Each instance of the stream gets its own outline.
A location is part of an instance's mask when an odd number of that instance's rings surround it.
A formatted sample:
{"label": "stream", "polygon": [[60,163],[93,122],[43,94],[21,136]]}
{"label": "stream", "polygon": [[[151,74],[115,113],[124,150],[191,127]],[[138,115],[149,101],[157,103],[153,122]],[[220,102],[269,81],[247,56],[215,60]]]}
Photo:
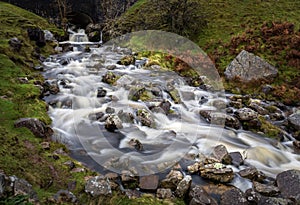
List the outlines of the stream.
{"label": "stream", "polygon": [[[248,165],[252,165],[272,178],[286,169],[298,169],[300,165],[300,156],[293,153],[290,141],[281,143],[252,132],[227,128],[210,124],[198,115],[200,110],[216,110],[216,101],[228,104],[228,98],[231,94],[227,93],[223,95],[198,87],[190,87],[183,78],[173,71],[166,71],[155,66],[148,68],[143,67],[147,59],[136,60],[135,65],[124,66],[116,63],[130,52],[126,48],[114,47],[106,45],[97,48],[91,47],[88,53],[79,48],[71,51],[51,56],[44,62],[44,76],[49,83],[57,83],[60,93],[47,95],[44,100],[49,104],[49,114],[52,120],[52,127],[54,131],[54,139],[64,144],[70,149],[72,157],[78,160],[87,166],[101,173],[111,171],[119,173],[123,170],[134,168],[137,175],[146,175],[163,172],[178,162],[185,163],[198,160],[202,154],[209,155],[215,146],[223,144],[229,152],[240,152],[245,160],[244,165],[237,168],[232,166],[234,171],[238,171]],[[132,94],[138,88],[144,88],[154,94],[148,101],[132,100]],[[109,131],[104,127],[108,116],[118,116],[122,126],[114,131]],[[103,82],[103,76],[109,71],[121,77],[113,85]],[[146,126],[138,116],[141,111],[145,112],[153,121],[151,126]],[[181,102],[175,103],[169,91],[172,86],[179,94]],[[162,102],[169,102],[170,110],[166,113],[157,109]],[[99,90],[105,93],[99,96]],[[136,147],[141,144],[142,150]]]}

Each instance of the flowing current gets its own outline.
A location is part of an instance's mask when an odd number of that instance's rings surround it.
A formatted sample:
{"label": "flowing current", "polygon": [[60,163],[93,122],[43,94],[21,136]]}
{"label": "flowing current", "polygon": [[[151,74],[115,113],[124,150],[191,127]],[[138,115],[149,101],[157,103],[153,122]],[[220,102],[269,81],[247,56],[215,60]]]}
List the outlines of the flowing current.
{"label": "flowing current", "polygon": [[[204,90],[198,87],[191,87],[177,73],[170,71],[164,71],[156,67],[146,68],[142,66],[147,59],[139,60],[133,65],[124,66],[116,63],[127,53],[126,49],[105,46],[98,48],[91,48],[90,52],[74,51],[52,56],[44,62],[45,71],[44,76],[51,83],[57,82],[60,90],[58,94],[46,96],[45,100],[49,105],[49,114],[53,121],[52,126],[55,133],[53,138],[63,143],[71,150],[72,156],[88,166],[100,172],[106,170],[118,172],[134,168],[139,175],[145,175],[164,171],[182,159],[198,160],[200,154],[209,155],[214,147],[220,144],[225,145],[229,152],[239,151],[243,156],[246,164],[252,165],[272,177],[286,169],[300,168],[300,160],[298,155],[294,154],[290,142],[279,143],[254,133],[241,130],[229,129],[208,124],[199,114],[199,110],[216,110],[214,106],[216,101],[227,103],[226,96],[222,97],[215,93]],[[105,130],[105,117],[113,115],[118,116],[122,121],[122,127],[113,132]],[[144,101],[140,100],[134,101],[131,96],[139,87],[144,87],[154,93],[150,100]],[[112,85],[102,81],[104,75],[109,71],[121,77]],[[151,116],[153,126],[145,126],[138,117],[138,113],[144,111]],[[162,102],[170,102],[170,110],[167,114],[150,108],[157,107]],[[181,102],[176,103],[168,91],[169,87],[173,87],[179,94]],[[107,91],[104,95],[99,96],[99,89]],[[140,142],[144,149],[136,149]],[[200,103],[202,98],[209,99]],[[233,169],[238,172],[238,167]],[[133,146],[131,142],[136,142]]]}

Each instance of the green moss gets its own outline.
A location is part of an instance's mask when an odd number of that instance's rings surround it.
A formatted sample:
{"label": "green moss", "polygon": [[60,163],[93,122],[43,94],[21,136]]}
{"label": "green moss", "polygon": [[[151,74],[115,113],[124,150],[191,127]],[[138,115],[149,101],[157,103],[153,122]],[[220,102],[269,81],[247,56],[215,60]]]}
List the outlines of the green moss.
{"label": "green moss", "polygon": [[261,127],[260,127],[259,131],[263,132],[267,137],[273,138],[279,140],[281,140],[281,135],[282,131],[277,127],[266,120],[264,117],[260,116],[258,117],[260,118],[258,118],[261,123]]}

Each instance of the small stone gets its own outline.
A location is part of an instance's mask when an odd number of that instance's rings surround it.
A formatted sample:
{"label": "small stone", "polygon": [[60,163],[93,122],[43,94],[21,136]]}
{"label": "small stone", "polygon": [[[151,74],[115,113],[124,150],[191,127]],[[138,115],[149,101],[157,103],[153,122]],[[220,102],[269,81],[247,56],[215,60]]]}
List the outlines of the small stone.
{"label": "small stone", "polygon": [[145,126],[153,128],[155,127],[155,123],[154,119],[150,113],[151,112],[146,111],[148,110],[142,109],[137,111],[137,116],[142,125]]}
{"label": "small stone", "polygon": [[118,64],[127,66],[132,64],[133,66],[135,63],[135,57],[132,55],[127,55],[129,56],[124,56],[118,63]]}
{"label": "small stone", "polygon": [[69,160],[69,161],[64,162],[66,163],[62,163],[67,166],[67,168],[68,166],[70,170],[74,169],[76,165],[75,164],[73,161]]}
{"label": "small stone", "polygon": [[128,142],[129,145],[138,151],[142,151],[143,150],[143,146],[141,142],[137,139],[134,138],[132,139]]}
{"label": "small stone", "polygon": [[111,114],[115,113],[115,109],[110,107],[107,107],[105,110],[105,111],[107,114]]}
{"label": "small stone", "polygon": [[201,164],[200,162],[197,162],[191,165],[187,166],[187,169],[190,174],[193,174],[199,171]]}
{"label": "small stone", "polygon": [[105,97],[107,93],[107,91],[101,87],[100,86],[97,90],[97,96],[98,98],[103,97]]}
{"label": "small stone", "polygon": [[51,149],[50,148],[50,143],[48,142],[42,142],[41,145],[42,149],[47,150]]}
{"label": "small stone", "polygon": [[254,167],[249,167],[247,168],[246,168],[238,172],[241,177],[249,179],[253,181],[257,181],[261,182],[266,178],[265,174],[260,171],[259,171]]}
{"label": "small stone", "polygon": [[79,168],[74,168],[69,172],[74,173],[78,173],[85,172],[85,169],[83,168],[77,167]]}
{"label": "small stone", "polygon": [[167,189],[162,188],[158,189],[157,188],[156,196],[157,198],[164,199],[169,199],[173,198],[173,195],[171,189]]}
{"label": "small stone", "polygon": [[224,165],[220,163],[215,163],[213,164],[209,164],[205,165],[202,167],[200,167],[200,173],[201,177],[209,179],[213,181],[224,183],[227,183],[232,181],[234,177],[234,174],[232,169],[230,168],[228,168]]}
{"label": "small stone", "polygon": [[65,203],[76,203],[77,201],[77,199],[75,195],[71,192],[67,190],[60,190],[54,195],[53,199],[54,197],[55,202],[60,204]]}
{"label": "small stone", "polygon": [[150,175],[148,176],[144,176],[140,177],[139,188],[141,188],[143,190],[156,190],[158,186],[159,182],[159,178],[158,175]]}
{"label": "small stone", "polygon": [[260,197],[257,203],[257,204],[266,205],[292,205],[296,203],[288,199],[279,198],[275,197],[267,197],[263,196],[261,197]]}
{"label": "small stone", "polygon": [[113,64],[114,65],[109,65],[105,68],[108,70],[113,70],[117,68],[117,66]]}

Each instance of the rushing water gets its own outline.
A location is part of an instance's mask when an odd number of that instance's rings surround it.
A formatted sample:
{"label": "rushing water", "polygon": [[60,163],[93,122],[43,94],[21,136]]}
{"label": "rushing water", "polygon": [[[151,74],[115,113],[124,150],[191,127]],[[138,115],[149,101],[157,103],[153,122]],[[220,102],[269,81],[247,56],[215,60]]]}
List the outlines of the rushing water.
{"label": "rushing water", "polygon": [[[143,61],[137,61],[135,65],[125,66],[116,64],[125,54],[127,49],[113,48],[105,46],[98,48],[92,48],[89,53],[78,51],[51,56],[44,63],[45,70],[44,75],[49,82],[57,80],[60,90],[58,94],[45,97],[46,101],[50,104],[49,114],[53,121],[52,126],[55,133],[55,139],[60,141],[67,145],[74,157],[80,160],[88,166],[92,167],[99,171],[103,171],[103,166],[117,172],[134,167],[138,174],[148,174],[165,170],[184,157],[190,156],[196,160],[199,153],[208,155],[214,146],[221,144],[225,145],[230,152],[239,151],[245,159],[245,163],[253,165],[268,175],[273,177],[278,173],[288,169],[300,168],[300,157],[292,152],[291,141],[284,144],[268,139],[263,136],[241,130],[225,129],[221,127],[211,125],[199,117],[199,110],[216,110],[212,105],[215,100],[227,102],[226,97],[221,97],[217,94],[203,90],[198,87],[189,87],[184,80],[175,73],[170,71],[163,71],[157,68],[145,69],[141,65]],[[113,132],[108,132],[104,127],[105,122],[94,120],[91,115],[101,112],[106,113],[109,108],[113,108],[115,114],[122,112],[135,116],[133,123],[122,121],[123,128]],[[151,102],[135,101],[129,100],[130,93],[137,85],[155,89],[160,93]],[[139,109],[146,109],[154,119],[155,127],[142,126],[136,116]],[[113,86],[102,82],[102,76],[108,71],[106,67],[113,65],[117,66],[112,72],[121,76]],[[157,112],[153,112],[148,108],[158,104],[163,100],[168,100],[171,104],[172,113],[168,115]],[[182,102],[176,105],[166,90],[169,85],[174,86],[179,92]],[[140,151],[133,149],[129,142],[133,139],[138,139],[143,145],[144,149]],[[97,88],[104,88],[107,92],[106,97],[97,97]],[[204,103],[198,103],[204,97],[209,100]],[[67,65],[61,64],[67,61]]]}

